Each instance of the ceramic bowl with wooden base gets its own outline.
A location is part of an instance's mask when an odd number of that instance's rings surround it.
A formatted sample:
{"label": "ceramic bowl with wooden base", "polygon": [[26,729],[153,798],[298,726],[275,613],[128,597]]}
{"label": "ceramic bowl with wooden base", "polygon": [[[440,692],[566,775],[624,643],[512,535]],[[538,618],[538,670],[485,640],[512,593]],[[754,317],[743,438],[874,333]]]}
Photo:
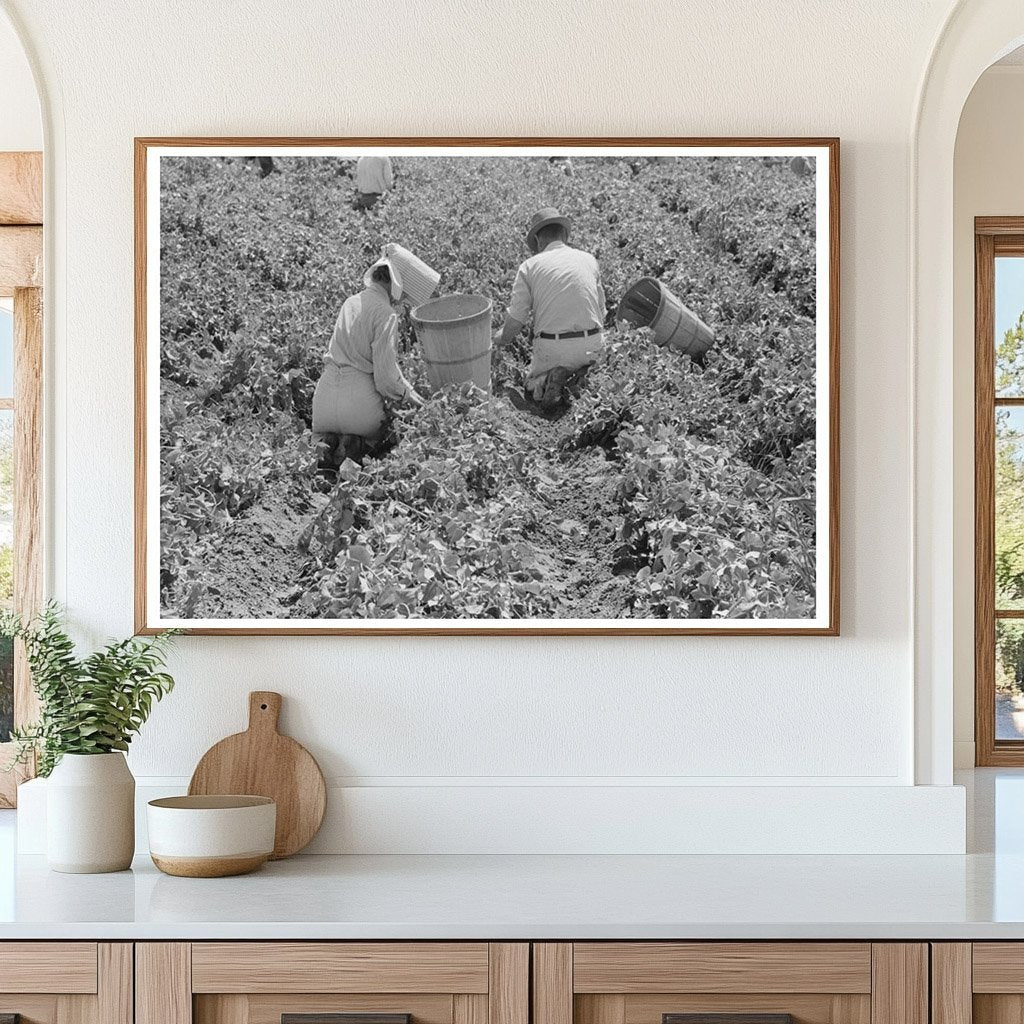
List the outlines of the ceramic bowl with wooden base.
{"label": "ceramic bowl with wooden base", "polygon": [[205,795],[161,798],[149,802],[147,810],[150,850],[153,863],[166,874],[187,877],[222,877],[244,874],[259,868],[272,854],[275,840],[276,803],[268,797],[245,795]]}

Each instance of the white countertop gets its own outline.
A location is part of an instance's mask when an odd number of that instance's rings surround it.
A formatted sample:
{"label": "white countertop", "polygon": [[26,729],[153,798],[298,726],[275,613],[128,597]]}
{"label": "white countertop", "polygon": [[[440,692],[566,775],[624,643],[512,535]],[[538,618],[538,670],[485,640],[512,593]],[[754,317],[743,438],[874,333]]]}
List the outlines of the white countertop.
{"label": "white countertop", "polygon": [[1024,938],[1024,856],[883,856],[879,857],[455,856],[304,857],[271,864],[251,876],[218,880],[172,879],[140,859],[133,871],[101,876],[59,875],[48,871],[42,857],[20,858],[12,892],[0,893],[0,938],[223,939],[556,939],[621,938],[686,939]]}
{"label": "white countertop", "polygon": [[968,786],[971,854],[962,856],[310,856],[269,864],[255,874],[231,879],[190,880],[161,875],[147,858],[137,858],[132,871],[106,875],[61,875],[48,871],[43,857],[13,855],[13,813],[0,812],[0,938],[183,939],[914,939],[1024,938],[1024,772],[978,772],[959,780]]}

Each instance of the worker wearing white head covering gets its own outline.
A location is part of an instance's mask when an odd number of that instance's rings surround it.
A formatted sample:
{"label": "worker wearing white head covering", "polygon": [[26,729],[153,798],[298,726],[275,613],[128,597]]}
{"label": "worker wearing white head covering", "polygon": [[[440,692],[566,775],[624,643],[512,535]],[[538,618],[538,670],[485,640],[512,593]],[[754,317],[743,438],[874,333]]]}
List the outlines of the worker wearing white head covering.
{"label": "worker wearing white head covering", "polygon": [[366,271],[363,291],[346,299],[339,314],[324,360],[324,370],[316,386],[313,401],[312,428],[315,433],[359,436],[372,442],[380,439],[386,420],[384,398],[421,405],[422,399],[406,379],[398,365],[397,346],[399,319],[398,304],[403,301],[424,301],[435,289],[441,276],[399,246],[385,246],[384,255]]}
{"label": "worker wearing white head covering", "polygon": [[427,301],[437,288],[441,275],[405,248],[395,243],[389,243],[384,246],[382,257],[368,269],[364,278],[364,284],[369,288],[374,271],[380,267],[388,267],[391,279],[391,296],[394,301],[404,300],[413,305],[418,305]]}

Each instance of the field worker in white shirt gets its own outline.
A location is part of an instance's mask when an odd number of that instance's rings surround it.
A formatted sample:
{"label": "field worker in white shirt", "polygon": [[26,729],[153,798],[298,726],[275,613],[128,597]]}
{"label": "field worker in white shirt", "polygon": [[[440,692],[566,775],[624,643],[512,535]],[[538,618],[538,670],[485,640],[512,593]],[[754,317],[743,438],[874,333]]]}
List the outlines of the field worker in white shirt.
{"label": "field worker in white shirt", "polygon": [[500,348],[509,345],[529,323],[533,339],[532,358],[527,374],[526,387],[543,406],[550,408],[561,400],[563,386],[576,371],[594,362],[604,345],[603,324],[607,308],[597,260],[590,254],[567,245],[571,223],[554,208],[544,208],[535,213],[528,226],[526,241],[533,255],[520,265],[513,285],[511,301],[502,331],[495,341]]}
{"label": "field worker in white shirt", "polygon": [[393,187],[394,178],[392,165],[389,157],[364,155],[357,159],[355,176],[357,193],[356,204],[357,209],[367,210],[373,208],[384,193]]}

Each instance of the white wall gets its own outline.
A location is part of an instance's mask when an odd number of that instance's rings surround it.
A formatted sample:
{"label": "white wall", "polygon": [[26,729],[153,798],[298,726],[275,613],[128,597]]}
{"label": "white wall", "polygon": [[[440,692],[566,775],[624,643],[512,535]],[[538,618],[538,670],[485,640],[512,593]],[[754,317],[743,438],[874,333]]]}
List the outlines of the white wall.
{"label": "white wall", "polygon": [[331,779],[382,791],[415,784],[423,798],[485,783],[584,786],[628,781],[683,785],[909,786],[913,781],[909,260],[908,156],[916,89],[947,6],[944,0],[906,4],[725,0],[699,10],[667,0],[486,5],[408,0],[392,21],[370,0],[342,4],[296,0],[285,18],[272,0],[212,4],[5,0],[42,65],[55,133],[48,192],[50,236],[48,299],[52,373],[52,588],[89,639],[132,630],[132,137],[136,135],[663,134],[840,135],[843,141],[842,575],[843,635],[840,639],[762,638],[511,639],[195,638],[181,640],[173,667],[180,686],[133,749],[132,766],[139,775],[179,780],[213,739],[240,726],[248,688],[280,688],[288,698],[285,727],[308,742]]}
{"label": "white wall", "polygon": [[9,21],[0,14],[0,151],[37,151],[42,149],[42,125],[36,88],[23,46]]}
{"label": "white wall", "polygon": [[1008,65],[989,69],[980,77],[965,105],[957,136],[954,170],[955,203],[954,382],[953,432],[954,442],[955,559],[954,620],[954,693],[956,758],[959,768],[974,764],[974,500],[974,217],[986,215],[1024,215],[1024,65]]}

